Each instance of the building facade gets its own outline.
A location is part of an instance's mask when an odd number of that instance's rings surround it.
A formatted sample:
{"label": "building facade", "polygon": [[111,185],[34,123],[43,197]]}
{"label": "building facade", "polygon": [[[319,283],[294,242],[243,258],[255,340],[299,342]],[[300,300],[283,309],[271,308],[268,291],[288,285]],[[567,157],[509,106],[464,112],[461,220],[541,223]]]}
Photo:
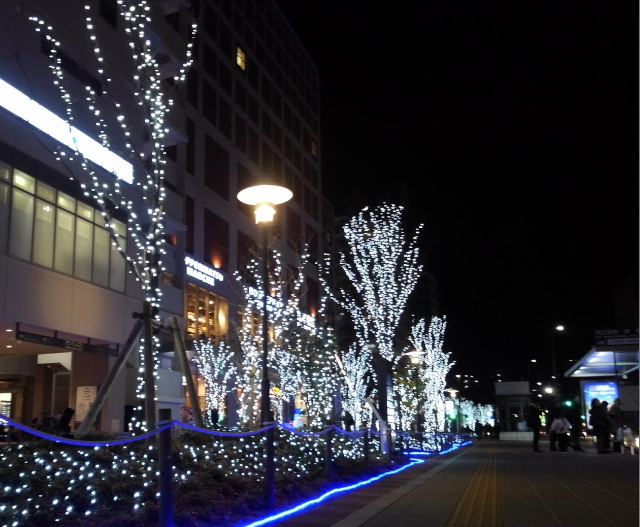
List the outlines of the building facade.
{"label": "building facade", "polygon": [[[132,207],[113,211],[110,221],[121,248],[132,256],[138,237],[131,230],[131,215],[145,216],[141,187],[150,140],[131,95],[134,85],[124,21],[115,0],[70,1],[58,6],[44,0],[11,0],[0,5],[1,45],[8,59],[0,62],[0,80],[6,92],[38,106],[31,118],[10,102],[0,107],[0,401],[9,416],[26,424],[72,407],[79,422],[126,342],[145,295],[108,231],[100,207],[85,190],[88,184],[117,185]],[[237,191],[257,183],[284,185],[294,192],[292,201],[279,207],[268,239],[270,248],[282,254],[284,272],[296,273],[303,247],[308,247],[313,260],[323,251],[323,226],[332,208],[321,197],[318,71],[274,1],[167,0],[149,3],[152,51],[160,66],[162,91],[174,100],[165,125],[164,218],[160,321],[177,314],[189,350],[195,338],[232,343],[241,325],[256,322],[242,319],[242,292],[235,275],[244,273],[261,240],[251,209],[236,200]],[[96,142],[102,139],[92,104],[81,104],[88,89],[106,98],[105,79],[131,125],[125,138],[109,137],[111,165],[89,157],[89,172],[66,160],[74,151],[50,130],[69,116],[52,72],[51,46],[60,41],[54,66],[64,73],[64,85],[74,104],[73,125]],[[135,352],[118,378],[95,426],[106,432],[125,432],[134,407],[139,364]],[[181,408],[195,403],[185,398],[171,334],[158,329],[161,357],[157,385],[157,408],[171,408],[179,420]],[[301,310],[312,317],[319,313],[319,283],[314,266],[306,266]],[[200,28],[192,47],[193,61],[185,82],[175,82],[187,51],[194,19]],[[127,140],[140,155],[135,160],[125,155]],[[36,17],[52,28],[37,32]],[[97,44],[105,61],[96,63],[94,49]],[[46,110],[54,116],[53,126],[45,123]],[[107,111],[106,124],[114,117]]]}

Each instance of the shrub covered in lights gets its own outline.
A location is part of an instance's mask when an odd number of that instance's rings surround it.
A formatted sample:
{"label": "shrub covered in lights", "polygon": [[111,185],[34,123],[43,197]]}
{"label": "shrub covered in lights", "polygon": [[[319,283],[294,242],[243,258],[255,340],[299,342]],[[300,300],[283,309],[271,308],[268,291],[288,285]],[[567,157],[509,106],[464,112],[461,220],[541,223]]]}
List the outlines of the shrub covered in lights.
{"label": "shrub covered in lights", "polygon": [[[63,525],[100,527],[115,525],[138,527],[158,525],[158,450],[139,441],[125,445],[88,448],[37,440],[7,446],[0,451],[0,525],[24,526]],[[230,524],[262,514],[264,435],[213,436],[187,428],[179,428],[173,434],[173,466],[176,524],[186,526]],[[293,429],[279,428],[277,432],[276,487],[278,504],[297,503],[341,482],[353,482],[365,475],[374,475],[388,468],[389,464],[376,455],[380,444],[372,440],[370,462],[364,462],[362,440],[355,435],[337,433],[332,439],[335,479],[328,481],[324,473],[324,452],[326,435],[303,434]]]}

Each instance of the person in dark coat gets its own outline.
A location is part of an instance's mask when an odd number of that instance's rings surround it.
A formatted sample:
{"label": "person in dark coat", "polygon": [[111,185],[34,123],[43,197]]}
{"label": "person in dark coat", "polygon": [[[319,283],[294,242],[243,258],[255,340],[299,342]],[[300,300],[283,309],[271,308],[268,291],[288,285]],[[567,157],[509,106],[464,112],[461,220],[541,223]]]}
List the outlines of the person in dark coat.
{"label": "person in dark coat", "polygon": [[540,416],[541,412],[540,408],[532,403],[529,408],[529,415],[527,424],[529,428],[533,431],[533,452],[543,452],[539,448],[540,431],[542,425]]}
{"label": "person in dark coat", "polygon": [[602,405],[599,399],[595,398],[591,401],[591,407],[590,412],[589,423],[593,430],[593,434],[596,438],[596,447],[598,453],[610,453],[606,448],[606,439],[609,435],[610,431],[610,424],[608,416],[605,409]]}

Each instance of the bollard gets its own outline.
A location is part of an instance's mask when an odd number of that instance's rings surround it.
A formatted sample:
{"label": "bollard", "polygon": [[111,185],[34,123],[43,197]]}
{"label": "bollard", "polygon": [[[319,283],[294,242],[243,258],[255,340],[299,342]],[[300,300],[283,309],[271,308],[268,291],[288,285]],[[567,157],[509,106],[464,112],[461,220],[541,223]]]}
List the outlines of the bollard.
{"label": "bollard", "polygon": [[265,447],[266,451],[265,468],[265,486],[264,490],[265,494],[265,505],[268,510],[271,510],[275,508],[275,427],[273,422],[266,422],[262,424],[269,427],[265,432],[265,439],[266,443]]}
{"label": "bollard", "polygon": [[[173,527],[174,523],[172,473],[172,454],[171,445],[172,427],[169,427],[159,433],[158,444],[159,480],[160,497],[159,502],[159,527]],[[171,423],[171,409],[158,409],[159,422],[155,426],[159,426]]]}
{"label": "bollard", "polygon": [[332,429],[325,434],[325,473],[328,480],[333,479],[333,472],[332,449],[332,441],[334,430]]}

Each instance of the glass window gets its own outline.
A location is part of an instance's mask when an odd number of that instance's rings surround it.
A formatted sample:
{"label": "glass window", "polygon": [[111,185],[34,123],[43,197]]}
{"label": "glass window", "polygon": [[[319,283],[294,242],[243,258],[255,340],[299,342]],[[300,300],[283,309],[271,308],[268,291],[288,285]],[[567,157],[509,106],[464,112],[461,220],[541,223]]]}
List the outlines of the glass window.
{"label": "glass window", "polygon": [[[8,230],[5,228],[9,225],[10,203],[10,186],[0,182],[0,224],[6,227],[4,228],[0,228],[0,252],[6,252],[8,239]],[[2,166],[0,166],[0,178],[2,174]]]}
{"label": "glass window", "polygon": [[4,165],[0,164],[0,180],[4,180],[5,181],[10,182],[10,168]]}
{"label": "glass window", "polygon": [[14,256],[28,260],[31,260],[32,233],[33,227],[33,218],[34,196],[27,193],[14,187],[13,191],[10,230],[10,237],[9,252]]}
{"label": "glass window", "polygon": [[229,309],[229,305],[228,300],[206,289],[202,288],[188,282],[187,287],[187,314],[188,326],[187,330],[191,339],[210,338],[217,343],[224,341],[228,338],[229,324],[228,325]]}
{"label": "glass window", "polygon": [[238,46],[237,49],[236,58],[236,62],[239,67],[243,70],[246,70],[246,56],[243,50]]}
{"label": "glass window", "polygon": [[36,195],[41,198],[46,200],[52,203],[55,203],[56,192],[54,188],[39,181],[38,180],[37,185]]}
{"label": "glass window", "polygon": [[112,223],[113,229],[116,234],[117,234],[121,237],[126,237],[126,226],[123,222],[113,218]]}
{"label": "glass window", "polygon": [[37,198],[35,209],[35,219],[33,249],[33,261],[38,264],[51,268],[53,267],[54,241],[54,233],[55,207],[50,203]]}
{"label": "glass window", "polygon": [[58,206],[59,206],[71,212],[75,212],[76,200],[70,196],[61,192],[58,192]]}
{"label": "glass window", "polygon": [[74,275],[81,279],[91,281],[93,242],[93,225],[89,222],[77,217],[76,230],[75,252],[74,265]]}
{"label": "glass window", "polygon": [[35,189],[35,178],[32,177],[18,170],[14,170],[14,176],[13,180],[14,186],[18,187],[31,193],[34,193]]}
{"label": "glass window", "polygon": [[74,248],[75,219],[74,215],[61,209],[57,209],[57,216],[55,242],[55,250],[54,269],[68,274],[73,274]]}
{"label": "glass window", "polygon": [[107,287],[108,287],[109,281],[109,264],[110,244],[109,233],[104,229],[94,225],[94,246],[92,282]]}
{"label": "glass window", "polygon": [[77,202],[77,215],[91,222],[95,221],[94,220],[94,208],[81,202]]}
{"label": "glass window", "polygon": [[[110,278],[110,288],[121,292],[125,292],[125,281],[126,269],[124,255],[120,253],[117,246],[115,244],[111,244],[111,255]],[[119,244],[124,252],[126,249],[125,239],[120,237]]]}

